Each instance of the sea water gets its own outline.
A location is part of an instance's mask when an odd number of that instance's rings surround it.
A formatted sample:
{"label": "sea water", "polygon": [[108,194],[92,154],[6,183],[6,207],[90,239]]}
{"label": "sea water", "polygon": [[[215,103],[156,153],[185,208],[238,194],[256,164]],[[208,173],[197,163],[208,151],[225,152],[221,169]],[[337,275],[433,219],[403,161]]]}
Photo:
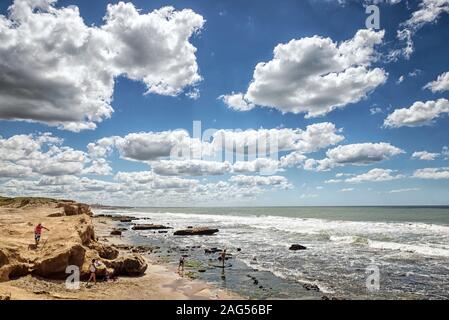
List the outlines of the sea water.
{"label": "sea water", "polygon": [[[140,208],[121,210],[97,210],[96,213],[119,214],[150,218],[151,222],[168,225],[176,229],[192,226],[205,226],[219,228],[219,232],[213,237],[181,237],[149,231],[139,231],[139,236],[166,246],[193,247],[201,246],[200,250],[189,254],[196,259],[213,261],[216,257],[204,257],[204,248],[212,247],[225,248],[234,255],[234,268],[226,270],[228,282],[222,285],[255,297],[270,298],[307,298],[302,287],[303,283],[316,284],[324,294],[349,299],[449,299],[449,207],[247,207],[243,208]],[[367,278],[373,266],[379,270],[379,289],[372,291],[367,286]],[[263,291],[257,286],[251,287],[251,270],[258,272]],[[202,277],[219,282],[223,280],[223,276],[214,277],[218,272],[210,268]],[[300,244],[308,248],[301,251],[289,251],[291,244]],[[242,284],[245,275],[249,277],[249,285]]]}

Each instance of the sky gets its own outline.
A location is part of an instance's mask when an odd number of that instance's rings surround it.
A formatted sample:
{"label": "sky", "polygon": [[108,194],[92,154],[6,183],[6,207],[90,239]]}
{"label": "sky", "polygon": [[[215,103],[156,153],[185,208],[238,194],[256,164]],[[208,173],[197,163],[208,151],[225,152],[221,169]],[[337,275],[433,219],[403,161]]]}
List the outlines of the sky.
{"label": "sky", "polygon": [[[0,196],[45,196],[114,205],[152,206],[449,205],[449,117],[449,0],[397,0],[217,1],[152,1],[0,0]],[[365,23],[370,18],[379,20],[379,26]]]}

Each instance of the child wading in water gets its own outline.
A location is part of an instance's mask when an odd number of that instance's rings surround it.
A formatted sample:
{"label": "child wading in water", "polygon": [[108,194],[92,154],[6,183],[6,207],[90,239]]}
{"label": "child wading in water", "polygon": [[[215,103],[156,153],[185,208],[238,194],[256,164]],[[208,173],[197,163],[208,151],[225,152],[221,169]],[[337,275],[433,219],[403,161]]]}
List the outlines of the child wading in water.
{"label": "child wading in water", "polygon": [[225,267],[226,255],[227,249],[224,249],[220,254],[219,260],[220,259],[222,262],[222,266],[224,270]]}
{"label": "child wading in water", "polygon": [[40,223],[35,227],[35,241],[36,247],[38,246],[41,238],[42,230],[43,229],[50,231],[49,229],[45,227]]}
{"label": "child wading in water", "polygon": [[181,256],[179,262],[178,269],[178,273],[182,271],[183,273],[184,269],[185,259],[183,256]]}

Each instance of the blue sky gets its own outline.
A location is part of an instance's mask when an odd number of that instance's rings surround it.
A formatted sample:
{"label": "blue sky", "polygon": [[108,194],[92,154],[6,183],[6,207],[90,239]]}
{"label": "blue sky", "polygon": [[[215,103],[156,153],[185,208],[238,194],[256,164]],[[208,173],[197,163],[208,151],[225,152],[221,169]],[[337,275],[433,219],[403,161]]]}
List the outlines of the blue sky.
{"label": "blue sky", "polygon": [[[118,204],[164,205],[365,205],[448,204],[449,161],[443,147],[448,146],[449,82],[443,75],[448,72],[449,2],[434,7],[432,1],[380,1],[380,30],[365,30],[367,1],[230,1],[133,1],[128,5],[141,10],[136,14],[145,15],[168,5],[174,7],[174,12],[186,12],[183,23],[197,30],[184,35],[185,26],[166,32],[172,26],[160,20],[155,28],[167,38],[176,33],[180,50],[186,50],[189,57],[167,44],[168,56],[160,55],[151,39],[154,32],[151,23],[128,29],[115,20],[111,22],[111,29],[98,31],[107,22],[103,19],[109,3],[116,8],[115,15],[122,14],[131,7],[120,6],[117,1],[43,1],[34,9],[27,0],[1,2],[0,38],[11,40],[0,46],[0,83],[6,88],[0,92],[0,159],[0,193],[10,195],[24,194],[76,198],[84,201]],[[203,129],[245,130],[286,129],[306,131],[308,126],[325,123],[332,124],[334,139],[313,150],[300,149],[297,144],[282,151],[280,157],[296,152],[303,157],[289,166],[279,163],[279,170],[268,177],[255,169],[236,170],[227,168],[220,174],[209,174],[208,163],[195,164],[208,169],[204,171],[163,174],[152,169],[162,160],[164,166],[170,166],[167,156],[156,157],[148,152],[164,143],[154,137],[159,133],[185,129],[192,135],[193,121],[200,121]],[[360,30],[369,32],[370,40],[363,44],[355,43],[353,56],[342,51],[336,59],[355,60],[364,54],[363,48],[373,49],[363,62],[342,62],[342,66],[317,74],[310,67],[314,62],[321,66],[331,60],[297,61],[278,74],[298,81],[287,90],[269,69],[255,76],[256,64],[273,61],[273,49],[281,44],[291,59],[295,59],[308,49],[317,50],[310,39],[327,39],[336,47],[355,38]],[[329,95],[330,101],[341,98],[344,102],[334,109],[335,104],[328,102],[324,113],[316,117],[307,117],[307,111],[296,112],[296,107],[315,111],[319,106],[303,97],[316,89],[301,89],[312,77],[325,77],[327,73],[345,76],[348,69],[361,67],[364,75],[378,69],[378,78],[355,84],[355,76],[343,79],[351,89],[358,84],[364,89],[352,96],[333,82],[317,96]],[[86,121],[86,113],[104,100],[95,91],[104,84],[103,70],[114,84],[104,89],[114,111],[91,122],[96,128],[85,129],[78,126]],[[75,23],[80,31],[96,35],[83,57],[80,52],[57,44],[92,40],[86,37],[80,40],[70,27]],[[131,134],[154,133],[141,137],[149,139],[146,150],[131,150]],[[104,39],[107,50],[118,53],[112,60],[96,61],[94,54]],[[93,155],[87,146],[98,147],[98,140],[109,137],[115,137],[101,157]],[[83,23],[61,15],[59,9],[78,7]],[[245,112],[225,99],[237,93],[242,93],[241,103],[249,106]],[[408,30],[413,47],[411,54],[404,52],[408,41],[397,37],[398,30]],[[88,94],[93,101],[83,102],[66,97],[77,91]],[[184,66],[197,69],[194,73],[202,79],[196,81],[189,72],[179,71]],[[430,9],[430,20],[419,20],[417,13]],[[162,92],[156,88],[158,81],[176,92]],[[296,93],[298,106],[284,102]],[[101,169],[88,171],[96,161],[103,163]],[[58,79],[67,80],[67,86],[53,86]],[[72,81],[79,71],[83,73],[80,82]],[[339,146],[348,147],[334,151],[335,159],[328,153]],[[86,89],[81,80],[95,82]],[[270,81],[269,91],[264,91],[264,81]],[[200,97],[190,98],[188,92],[196,92]],[[327,159],[329,164],[320,167],[320,160]],[[303,45],[299,51],[294,51],[293,44]],[[77,159],[65,159],[74,151]],[[171,71],[163,69],[170,64],[176,65]],[[320,56],[312,51],[308,60]],[[45,22],[29,29],[32,22]],[[13,21],[21,25],[17,29],[9,23]],[[88,188],[87,184],[98,184],[99,188]],[[55,25],[43,19],[58,20]],[[152,177],[138,182],[146,174]],[[66,68],[72,62],[74,70]],[[152,92],[144,94],[152,86]]]}

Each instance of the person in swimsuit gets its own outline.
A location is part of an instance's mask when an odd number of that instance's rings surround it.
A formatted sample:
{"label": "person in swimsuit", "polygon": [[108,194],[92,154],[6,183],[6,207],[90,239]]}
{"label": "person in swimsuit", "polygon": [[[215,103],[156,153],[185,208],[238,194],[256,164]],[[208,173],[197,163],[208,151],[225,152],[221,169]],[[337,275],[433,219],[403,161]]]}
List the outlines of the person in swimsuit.
{"label": "person in swimsuit", "polygon": [[90,281],[94,281],[94,284],[96,284],[96,276],[97,266],[96,259],[93,259],[89,267],[90,276],[86,284],[86,286],[88,285]]}

